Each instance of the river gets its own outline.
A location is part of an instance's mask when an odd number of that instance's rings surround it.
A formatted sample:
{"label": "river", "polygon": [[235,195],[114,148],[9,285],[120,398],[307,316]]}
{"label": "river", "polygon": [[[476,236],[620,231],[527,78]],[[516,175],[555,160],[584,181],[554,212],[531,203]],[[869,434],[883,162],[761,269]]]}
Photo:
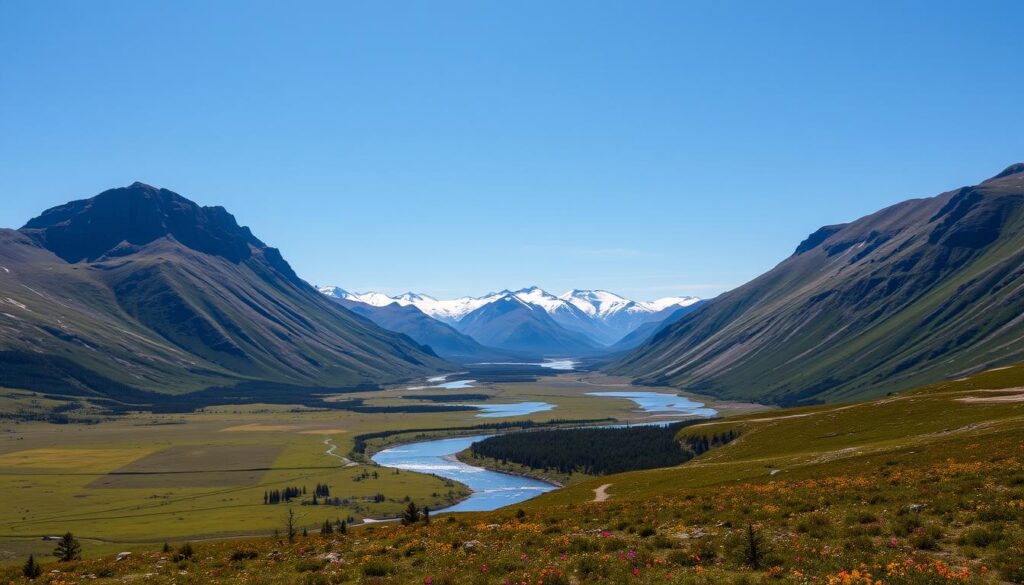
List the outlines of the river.
{"label": "river", "polygon": [[468,448],[474,442],[482,440],[492,435],[472,436],[426,441],[398,446],[380,451],[372,457],[373,461],[381,466],[432,474],[457,481],[469,487],[472,493],[468,498],[452,506],[435,512],[489,511],[521,502],[556,488],[556,486],[535,479],[497,472],[470,465],[457,460],[453,455]]}
{"label": "river", "polygon": [[[457,481],[469,487],[472,493],[467,499],[437,512],[488,511],[522,502],[557,487],[535,479],[493,471],[463,463],[455,458],[455,454],[468,448],[473,443],[494,435],[479,435],[424,441],[402,445],[380,451],[371,458],[381,466],[431,474]],[[651,415],[714,417],[717,412],[701,403],[673,393],[622,391],[618,392],[592,392],[587,395],[602,398],[625,399],[633,401],[641,411]],[[487,406],[498,410],[480,416],[513,416],[518,413],[507,408],[548,403],[522,403],[518,405],[472,405],[480,407]],[[665,425],[675,421],[645,421],[639,424]],[[612,428],[627,425],[605,425]]]}

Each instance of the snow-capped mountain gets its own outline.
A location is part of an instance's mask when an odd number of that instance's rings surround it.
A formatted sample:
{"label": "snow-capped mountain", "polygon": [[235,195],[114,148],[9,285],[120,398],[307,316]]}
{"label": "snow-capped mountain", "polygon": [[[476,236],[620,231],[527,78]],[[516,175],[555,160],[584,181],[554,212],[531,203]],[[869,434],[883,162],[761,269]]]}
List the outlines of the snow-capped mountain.
{"label": "snow-capped mountain", "polygon": [[700,297],[684,296],[679,297],[667,297],[648,302],[640,302],[638,303],[656,312],[672,307],[689,307],[701,301]]}
{"label": "snow-capped mountain", "polygon": [[589,315],[606,320],[622,312],[643,314],[648,313],[657,313],[667,308],[676,306],[681,307],[689,306],[700,301],[698,297],[683,296],[679,297],[667,297],[651,301],[633,301],[607,291],[599,290],[583,290],[575,289],[565,293],[558,298],[574,305]]}
{"label": "snow-capped mountain", "polygon": [[559,324],[545,307],[525,301],[518,292],[507,292],[492,302],[483,305],[463,318],[455,327],[461,332],[488,346],[514,351],[538,354],[544,356],[577,356],[590,354],[600,351],[600,345],[583,333],[571,330]]}
{"label": "snow-capped mountain", "polygon": [[394,297],[379,292],[351,293],[336,286],[320,287],[320,292],[332,297],[381,307],[396,303],[402,306],[413,305],[426,314],[445,323],[456,325],[471,313],[498,300],[512,296],[527,304],[542,309],[560,326],[570,331],[582,334],[601,345],[610,346],[645,323],[662,320],[679,308],[693,305],[701,299],[685,296],[667,297],[651,301],[634,301],[607,291],[574,289],[558,297],[534,285],[515,291],[505,290],[477,297],[463,297],[447,300],[437,299],[428,295],[409,292]]}
{"label": "snow-capped mountain", "polygon": [[393,297],[379,292],[352,293],[335,286],[325,286],[319,288],[320,292],[330,297],[351,301],[360,302],[374,306],[381,307],[396,303],[402,306],[413,305],[429,316],[450,324],[456,323],[469,313],[484,305],[494,301],[501,297],[503,293],[494,293],[481,297],[464,297],[448,300],[440,300],[428,295],[409,292]]}

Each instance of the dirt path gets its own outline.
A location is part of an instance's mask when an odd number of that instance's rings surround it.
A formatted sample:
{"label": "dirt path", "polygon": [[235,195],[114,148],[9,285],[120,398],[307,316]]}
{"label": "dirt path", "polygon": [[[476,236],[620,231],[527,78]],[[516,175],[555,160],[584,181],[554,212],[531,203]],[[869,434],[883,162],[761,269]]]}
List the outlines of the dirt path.
{"label": "dirt path", "polygon": [[593,502],[603,502],[609,499],[610,495],[607,492],[608,488],[610,488],[612,484],[604,484],[593,490],[595,495]]}
{"label": "dirt path", "polygon": [[332,438],[328,438],[324,440],[324,444],[330,446],[325,452],[326,455],[337,458],[342,461],[344,467],[356,466],[358,464],[343,456],[336,454],[337,445],[334,444]]}

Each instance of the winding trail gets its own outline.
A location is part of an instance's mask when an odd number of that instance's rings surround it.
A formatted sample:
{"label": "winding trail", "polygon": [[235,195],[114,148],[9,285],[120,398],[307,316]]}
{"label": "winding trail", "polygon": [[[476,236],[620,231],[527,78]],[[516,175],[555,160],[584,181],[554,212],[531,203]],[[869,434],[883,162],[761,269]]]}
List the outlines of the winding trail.
{"label": "winding trail", "polygon": [[610,494],[607,493],[608,488],[610,488],[612,484],[608,483],[602,485],[597,488],[593,489],[595,496],[592,502],[602,502],[606,501],[610,498]]}
{"label": "winding trail", "polygon": [[325,452],[325,455],[337,458],[342,461],[344,467],[350,467],[358,465],[358,464],[343,456],[335,453],[337,446],[330,437],[329,437],[324,440],[323,444],[330,446]]}

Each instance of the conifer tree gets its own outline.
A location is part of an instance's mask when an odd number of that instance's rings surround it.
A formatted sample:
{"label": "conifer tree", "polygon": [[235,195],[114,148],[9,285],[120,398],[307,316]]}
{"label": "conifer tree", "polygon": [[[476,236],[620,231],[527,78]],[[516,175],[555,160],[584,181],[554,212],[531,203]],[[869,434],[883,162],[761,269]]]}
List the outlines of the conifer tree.
{"label": "conifer tree", "polygon": [[408,505],[402,514],[401,523],[404,525],[414,524],[420,520],[420,512],[414,502],[410,501]]}
{"label": "conifer tree", "polygon": [[61,539],[55,549],[53,554],[57,557],[59,561],[65,562],[81,559],[81,546],[75,537],[68,531]]}
{"label": "conifer tree", "polygon": [[22,572],[24,577],[33,580],[42,574],[42,568],[39,563],[35,561],[34,556],[30,555],[23,567]]}
{"label": "conifer tree", "polygon": [[748,524],[744,549],[744,553],[746,564],[754,570],[759,570],[764,553],[762,545],[762,541],[760,536],[755,530],[752,524]]}
{"label": "conifer tree", "polygon": [[286,532],[289,542],[294,542],[297,534],[297,531],[295,523],[294,512],[291,508],[289,508],[287,517],[286,522]]}

